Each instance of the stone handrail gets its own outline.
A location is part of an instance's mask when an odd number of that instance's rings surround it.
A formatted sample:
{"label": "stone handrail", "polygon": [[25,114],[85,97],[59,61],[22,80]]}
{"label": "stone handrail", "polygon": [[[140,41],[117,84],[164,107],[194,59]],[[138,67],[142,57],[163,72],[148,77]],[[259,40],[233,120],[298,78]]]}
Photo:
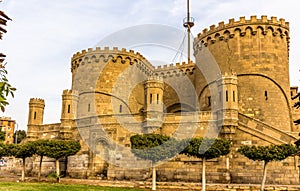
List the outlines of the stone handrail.
{"label": "stone handrail", "polygon": [[[268,141],[273,143],[277,142],[284,143],[292,143],[296,141],[298,139],[297,138],[281,130],[267,124],[261,121],[245,115],[240,113],[239,114],[238,116],[239,120],[239,125],[242,126],[238,128],[246,128],[245,130],[247,129],[251,131],[251,133],[256,135],[257,136],[262,137],[266,137],[262,139],[268,139]],[[269,140],[273,139],[272,140],[272,141]]]}

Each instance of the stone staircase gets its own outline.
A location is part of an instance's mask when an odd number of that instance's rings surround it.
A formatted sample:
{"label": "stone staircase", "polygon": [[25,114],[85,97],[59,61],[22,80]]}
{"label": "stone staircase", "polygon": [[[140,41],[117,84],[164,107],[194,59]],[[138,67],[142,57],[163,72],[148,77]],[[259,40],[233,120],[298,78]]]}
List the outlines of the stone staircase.
{"label": "stone staircase", "polygon": [[245,115],[240,113],[238,114],[239,124],[238,129],[242,131],[246,132],[252,135],[268,142],[272,144],[276,144],[293,143],[297,140],[297,137],[291,135],[286,132],[271,126],[261,121]]}

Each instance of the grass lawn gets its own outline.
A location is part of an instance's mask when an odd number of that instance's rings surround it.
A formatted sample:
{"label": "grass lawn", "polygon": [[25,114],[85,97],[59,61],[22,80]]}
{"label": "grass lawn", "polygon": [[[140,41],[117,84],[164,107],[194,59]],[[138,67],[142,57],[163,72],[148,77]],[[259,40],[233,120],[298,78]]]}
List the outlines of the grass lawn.
{"label": "grass lawn", "polygon": [[0,182],[0,190],[3,191],[144,191],[143,189],[127,188],[115,188],[105,187],[86,185],[76,185],[78,184],[72,185],[59,184],[43,183],[36,183],[6,182]]}

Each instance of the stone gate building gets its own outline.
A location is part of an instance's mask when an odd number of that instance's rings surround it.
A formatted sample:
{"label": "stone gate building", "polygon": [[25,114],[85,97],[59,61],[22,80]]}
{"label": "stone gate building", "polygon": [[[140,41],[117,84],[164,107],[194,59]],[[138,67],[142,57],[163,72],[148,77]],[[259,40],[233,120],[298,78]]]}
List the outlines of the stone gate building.
{"label": "stone gate building", "polygon": [[[238,22],[231,18],[228,23],[220,22],[217,26],[213,25],[199,33],[193,42],[195,63],[181,63],[155,67],[140,54],[130,50],[114,48],[99,48],[84,50],[73,55],[71,60],[72,90],[63,90],[62,101],[61,122],[54,124],[43,124],[44,100],[32,98],[29,103],[28,140],[45,139],[76,139],[81,141],[83,147],[79,154],[68,159],[68,174],[72,177],[81,177],[90,178],[101,176],[111,179],[148,179],[150,174],[148,162],[135,159],[130,151],[130,136],[139,133],[155,132],[175,137],[212,136],[220,136],[232,140],[233,146],[230,155],[209,161],[207,170],[208,182],[229,183],[260,183],[263,163],[251,161],[236,152],[241,145],[262,145],[292,143],[298,139],[299,128],[292,123],[299,117],[299,112],[293,108],[291,97],[297,94],[297,87],[290,87],[289,74],[289,23],[282,19],[252,16],[249,20],[242,16]],[[158,166],[158,179],[166,181],[201,181],[201,160],[178,155],[169,161]],[[267,183],[288,184],[299,184],[298,157],[291,157],[281,162],[271,162]]]}

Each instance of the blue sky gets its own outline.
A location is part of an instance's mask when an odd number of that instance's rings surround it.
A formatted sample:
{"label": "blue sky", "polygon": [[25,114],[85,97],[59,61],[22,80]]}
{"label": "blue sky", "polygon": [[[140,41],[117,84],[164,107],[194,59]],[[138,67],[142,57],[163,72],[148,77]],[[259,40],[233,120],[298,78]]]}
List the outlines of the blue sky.
{"label": "blue sky", "polygon": [[[55,123],[60,121],[61,103],[62,90],[71,88],[71,81],[70,60],[73,54],[80,50],[95,46],[99,41],[112,33],[128,27],[144,24],[161,24],[171,26],[183,30],[182,21],[186,14],[186,0],[80,0],[53,0],[49,1],[41,0],[5,0],[0,4],[0,8],[14,20],[8,23],[7,32],[0,43],[0,50],[7,55],[7,68],[9,72],[8,78],[17,89],[15,99],[10,99],[10,104],[2,115],[11,117],[16,120],[20,129],[27,129],[28,105],[29,99],[32,97],[45,99],[46,105],[44,123]],[[231,18],[238,20],[240,16],[244,16],[248,19],[253,15],[283,18],[290,23],[290,35],[291,39],[290,54],[290,76],[291,86],[299,86],[299,73],[300,49],[300,25],[299,16],[300,4],[295,0],[280,1],[276,0],[207,0],[191,0],[191,15],[196,19],[195,26],[192,31],[195,36],[204,29],[221,21],[227,22]]]}

